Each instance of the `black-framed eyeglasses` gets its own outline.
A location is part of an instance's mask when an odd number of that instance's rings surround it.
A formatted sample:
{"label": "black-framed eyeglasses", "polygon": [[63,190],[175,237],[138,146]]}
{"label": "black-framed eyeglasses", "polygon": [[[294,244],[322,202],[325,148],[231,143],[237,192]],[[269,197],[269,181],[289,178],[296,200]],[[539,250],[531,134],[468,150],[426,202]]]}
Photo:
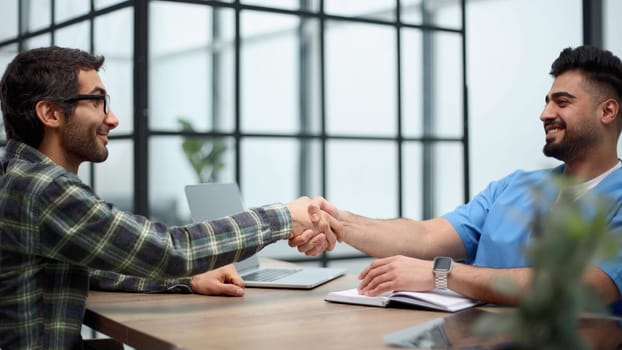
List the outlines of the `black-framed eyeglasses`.
{"label": "black-framed eyeglasses", "polygon": [[69,103],[71,103],[82,100],[102,100],[104,101],[103,105],[103,109],[105,114],[108,115],[110,107],[110,96],[107,94],[80,94],[73,97],[64,100],[64,102]]}

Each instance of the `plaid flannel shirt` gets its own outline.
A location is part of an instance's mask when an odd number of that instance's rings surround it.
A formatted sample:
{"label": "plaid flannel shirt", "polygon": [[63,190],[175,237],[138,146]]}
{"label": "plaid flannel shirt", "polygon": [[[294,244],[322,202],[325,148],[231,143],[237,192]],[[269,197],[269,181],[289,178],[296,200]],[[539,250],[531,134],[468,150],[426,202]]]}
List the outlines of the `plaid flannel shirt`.
{"label": "plaid flannel shirt", "polygon": [[[78,349],[83,346],[80,334],[88,290],[90,269],[108,271],[93,274],[98,278],[98,287],[134,291],[163,291],[189,279],[177,278],[203,272],[250,256],[268,244],[287,237],[292,229],[291,216],[285,205],[279,204],[257,208],[229,217],[208,222],[180,227],[170,227],[120,210],[100,198],[74,174],[63,169],[37,150],[23,143],[9,140],[0,167],[0,349]],[[117,274],[121,274],[138,277],[125,277]]]}

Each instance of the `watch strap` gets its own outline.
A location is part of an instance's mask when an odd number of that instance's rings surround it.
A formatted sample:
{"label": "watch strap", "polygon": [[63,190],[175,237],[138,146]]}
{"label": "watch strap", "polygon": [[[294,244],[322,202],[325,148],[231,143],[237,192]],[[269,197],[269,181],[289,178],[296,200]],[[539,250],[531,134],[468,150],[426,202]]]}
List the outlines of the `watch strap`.
{"label": "watch strap", "polygon": [[448,287],[448,273],[435,272],[435,288],[440,289],[447,289]]}

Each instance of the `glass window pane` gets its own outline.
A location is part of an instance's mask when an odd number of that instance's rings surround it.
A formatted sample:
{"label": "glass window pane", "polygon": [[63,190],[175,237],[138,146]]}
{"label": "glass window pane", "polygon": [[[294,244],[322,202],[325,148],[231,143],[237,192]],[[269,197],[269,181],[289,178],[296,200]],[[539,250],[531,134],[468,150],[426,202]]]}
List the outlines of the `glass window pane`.
{"label": "glass window pane", "polygon": [[[421,142],[405,142],[403,145],[402,159],[403,165],[402,169],[403,173],[402,179],[403,183],[403,216],[406,217],[419,220],[423,218],[423,201],[422,197],[423,189],[423,159],[422,154],[423,150]],[[455,175],[457,173],[451,172]]]}
{"label": "glass window pane", "polygon": [[320,141],[316,140],[298,140],[299,163],[299,169],[302,180],[299,184],[300,190],[299,194],[308,196],[312,198],[323,195],[322,188],[322,171],[323,167],[322,160],[322,150]]}
{"label": "glass window pane", "polygon": [[110,107],[119,120],[119,126],[111,132],[114,134],[128,134],[132,133],[134,129],[133,112],[134,107],[133,100],[133,84],[132,80],[133,68],[131,60],[125,60],[117,58],[113,56],[106,56],[106,60],[103,67],[99,72],[101,78],[106,87],[110,96]]}
{"label": "glass window pane", "polygon": [[120,3],[126,2],[130,2],[131,1],[123,0],[95,0],[95,9],[97,10]]}
{"label": "glass window pane", "polygon": [[127,33],[133,33],[134,27],[134,14],[132,8],[125,8],[107,14],[96,17],[94,24],[94,45],[96,53],[113,56],[120,56],[122,59],[133,58],[133,47],[134,45],[133,36]]}
{"label": "glass window pane", "polygon": [[[603,4],[603,15],[604,19],[603,28],[603,36],[604,48],[611,51],[615,55],[622,58],[622,40],[620,40],[620,34],[622,31],[622,23],[618,18],[617,14],[622,13],[622,1],[616,0],[605,0]],[[618,154],[622,153],[622,143],[618,143]]]}
{"label": "glass window pane", "polygon": [[95,164],[93,163],[83,163],[78,170],[78,175],[84,183],[91,185],[92,185],[93,177],[93,173]]}
{"label": "glass window pane", "polygon": [[391,27],[377,25],[330,22],[326,32],[326,97],[327,131],[332,134],[356,134],[393,136],[397,134],[396,99],[396,58],[395,30]]}
{"label": "glass window pane", "polygon": [[[461,175],[464,174],[464,167],[463,146],[458,143],[438,143],[433,146],[433,179],[434,193],[433,197],[435,201],[432,211],[433,217],[445,214],[464,202],[464,177]],[[456,174],[461,174],[457,177]]]}
{"label": "glass window pane", "polygon": [[82,0],[63,0],[61,1],[55,1],[55,22],[58,23],[80,16],[87,14],[90,10],[90,2]]}
{"label": "glass window pane", "polygon": [[[214,140],[209,138],[192,138],[192,141],[198,141],[204,143],[197,148],[197,152],[185,153],[183,147],[183,143],[186,139],[182,137],[152,137],[149,144],[150,148],[149,168],[150,180],[149,187],[151,216],[155,218],[159,217],[163,221],[168,224],[182,224],[191,222],[190,216],[185,196],[184,187],[189,184],[208,182],[199,178],[198,172],[205,175],[212,174],[210,181],[230,182],[234,181],[235,166],[234,151],[234,140],[231,138]],[[218,142],[224,151],[218,153],[217,162],[212,162],[197,172],[191,164],[190,159],[199,159],[207,157],[213,148],[213,141]]]}
{"label": "glass window pane", "polygon": [[[235,63],[233,43],[220,51],[213,54],[218,63],[212,66],[212,73],[214,77],[213,83],[210,89],[213,95],[211,99],[212,103],[211,110],[208,115],[211,115],[211,123],[207,123],[216,131],[231,132],[235,129],[235,77],[234,79]],[[233,14],[232,11],[227,13]]]}
{"label": "glass window pane", "polygon": [[[294,10],[298,10],[302,8],[300,6],[302,1],[298,0],[241,0],[241,3],[245,5],[253,5],[265,7],[271,7],[276,8]],[[311,10],[316,11],[319,7],[319,0],[311,0],[307,6],[309,7],[304,10]]]}
{"label": "glass window pane", "polygon": [[[306,195],[312,198],[320,194],[321,184],[320,145],[318,141],[307,142],[291,139],[264,139],[244,138],[241,144],[241,189],[245,205],[249,208],[277,202],[287,203],[302,195]],[[286,241],[281,241],[266,247],[259,255],[275,258],[298,258],[302,257],[298,251],[289,247]],[[304,181],[308,181],[305,187]]]}
{"label": "glass window pane", "polygon": [[17,54],[18,52],[18,47],[15,43],[10,45],[0,47],[0,79],[4,73],[6,69],[8,64],[12,61]]}
{"label": "glass window pane", "polygon": [[457,29],[462,29],[462,9],[460,4],[460,0],[456,0],[442,1],[444,2],[427,0],[426,3],[427,9],[432,15],[432,23],[439,26]]}
{"label": "glass window pane", "polygon": [[[462,29],[461,10],[460,0],[446,0],[442,1],[434,0],[421,0],[401,0],[401,18],[402,22],[410,24],[423,24],[434,25],[447,28],[458,29]],[[425,11],[425,19],[422,11]]]}
{"label": "glass window pane", "polygon": [[130,133],[134,130],[133,121],[133,42],[133,36],[125,34],[133,31],[133,10],[129,7],[96,18],[94,23],[95,37],[95,53],[107,57],[104,66],[100,71],[100,76],[111,96],[111,108],[119,119],[119,126],[112,132],[117,134],[122,133]]}
{"label": "glass window pane", "polygon": [[412,24],[422,24],[422,0],[400,0],[400,17],[402,22]]}
{"label": "glass window pane", "polygon": [[52,42],[52,38],[50,33],[46,33],[36,36],[32,37],[24,41],[24,49],[27,50],[35,48],[44,47],[50,46]]}
{"label": "glass window pane", "polygon": [[433,203],[423,203],[423,145],[418,142],[405,142],[403,150],[403,216],[415,219],[423,219],[423,205],[432,205],[432,216],[434,217],[445,214],[464,202],[464,189],[463,176],[464,170],[463,147],[459,142],[447,142],[432,144],[432,174],[429,180],[432,187],[432,193]]}
{"label": "glass window pane", "polygon": [[320,86],[321,82],[320,51],[321,46],[319,30],[319,23],[315,20],[301,19],[302,27],[300,49],[306,54],[300,55],[300,76],[299,81],[301,92],[301,105],[300,109],[301,115],[301,132],[319,133],[321,129],[321,91]]}
{"label": "glass window pane", "polygon": [[[104,199],[115,204],[124,210],[133,210],[134,178],[133,164],[134,160],[133,153],[133,142],[130,140],[110,140],[108,145],[109,155],[108,159],[104,162],[95,165],[95,170],[93,179],[95,184],[94,189],[97,194]],[[81,167],[81,171],[88,171],[90,167],[85,162]],[[81,173],[83,180],[86,176]]]}
{"label": "glass window pane", "polygon": [[603,32],[605,48],[611,51],[620,58],[622,55],[622,41],[619,36],[622,31],[622,23],[618,18],[620,13],[622,13],[622,1],[616,0],[605,0],[603,4],[603,16],[604,14]]}
{"label": "glass window pane", "polygon": [[[414,29],[409,29],[402,32],[402,67],[403,76],[402,81],[403,127],[404,135],[410,137],[418,137],[423,136],[424,103],[427,99],[430,114],[428,131],[432,136],[445,137],[461,137],[463,133],[463,101],[462,44],[460,35],[452,33],[424,32]],[[431,42],[432,50],[424,50],[423,42],[426,35]],[[425,87],[426,83],[431,85],[430,89]],[[426,61],[428,66],[423,66]]]}
{"label": "glass window pane", "polygon": [[25,18],[23,18],[22,29],[23,32],[30,32],[49,27],[51,23],[51,0],[30,0],[28,1],[23,1],[22,4],[23,13],[25,14]]}
{"label": "glass window pane", "polygon": [[211,97],[209,83],[210,74],[208,72],[209,54],[205,51],[198,51],[177,56],[173,56],[161,59],[153,57],[150,69],[151,74],[149,83],[150,89],[150,128],[157,129],[179,130],[182,126],[178,121],[183,119],[191,122],[194,130],[203,130],[207,125],[211,126],[212,120],[209,110],[211,103]]}
{"label": "glass window pane", "polygon": [[[7,66],[14,58],[18,52],[18,47],[15,43],[10,45],[0,47],[0,77],[3,76]],[[0,111],[0,142],[6,142],[6,136],[3,122],[3,118],[1,108]]]}
{"label": "glass window pane", "polygon": [[240,29],[242,38],[248,42],[259,41],[274,37],[279,37],[294,32],[299,22],[299,18],[292,15],[285,15],[254,11],[243,11],[241,14],[241,20]]}
{"label": "glass window pane", "polygon": [[60,29],[55,33],[55,45],[65,47],[77,48],[88,52],[90,49],[90,36],[89,21],[83,21],[83,22]]}
{"label": "glass window pane", "polygon": [[[293,139],[264,139],[246,138],[241,141],[241,188],[247,207],[256,206],[274,202],[288,202],[302,195],[314,196],[319,194],[319,182],[321,178],[321,169],[319,165],[319,143],[303,144],[302,141]],[[302,187],[300,178],[307,178],[311,185],[306,188]]]}
{"label": "glass window pane", "polygon": [[422,49],[423,45],[422,38],[422,31],[415,29],[403,29],[401,35],[401,67],[402,79],[401,83],[402,101],[402,120],[403,136],[418,137],[423,135],[423,77],[423,56]]}
{"label": "glass window pane", "polygon": [[[151,109],[150,128],[155,129],[180,129],[178,119],[183,118],[191,121],[196,130],[233,131],[234,95],[234,54],[233,27],[235,19],[233,11],[226,9],[213,10],[207,6],[183,4],[175,4],[155,2],[150,5],[151,20],[150,25],[150,103]],[[214,30],[214,23],[219,26]]]}
{"label": "glass window pane", "polygon": [[333,0],[331,1],[325,1],[324,7],[326,14],[345,16],[362,17],[395,21],[395,0]]}
{"label": "glass window pane", "polygon": [[394,142],[382,141],[365,141],[329,140],[327,147],[327,196],[339,206],[354,212],[375,217],[395,217],[397,213],[397,147]]}
{"label": "glass window pane", "polygon": [[18,0],[5,0],[2,4],[2,11],[0,11],[0,41],[17,37],[18,33]]}
{"label": "glass window pane", "polygon": [[[293,16],[276,15],[259,13],[244,12],[242,18],[242,28],[245,35],[242,42],[241,63],[241,86],[242,130],[246,132],[297,132],[305,125],[318,125],[319,114],[311,115],[312,109],[305,109],[305,120],[303,124],[300,106],[301,90],[300,84],[306,84],[308,92],[304,97],[316,101],[319,94],[313,91],[314,84],[309,79],[301,80],[303,65],[300,58],[301,42],[298,36],[298,30],[301,20]],[[317,40],[318,26],[317,20],[304,20],[306,28],[303,39]],[[306,71],[314,69],[311,61]],[[309,42],[308,49],[312,48],[313,43]],[[307,103],[308,107],[315,103]]]}
{"label": "glass window pane", "polygon": [[463,91],[462,46],[461,35],[452,33],[443,33],[437,32],[432,35],[433,44],[432,65],[433,104],[432,107],[434,128],[436,136],[459,137],[463,136],[463,106],[464,104]]}
{"label": "glass window pane", "polygon": [[210,41],[212,28],[211,8],[205,5],[183,4],[179,4],[163,2],[152,2],[149,7],[150,19],[150,50],[153,55],[157,56],[174,53],[183,53],[204,47]]}
{"label": "glass window pane", "polygon": [[11,45],[1,46],[0,49],[0,79],[4,73],[6,69],[8,64],[14,59],[18,52],[18,48],[17,44],[9,44]]}
{"label": "glass window pane", "polygon": [[[352,141],[330,140],[327,145],[327,199],[335,204],[339,208],[351,211],[366,216],[381,218],[392,218],[398,215],[397,201],[397,148],[395,143],[383,141]],[[346,245],[338,245],[330,255],[351,254],[358,251]]]}

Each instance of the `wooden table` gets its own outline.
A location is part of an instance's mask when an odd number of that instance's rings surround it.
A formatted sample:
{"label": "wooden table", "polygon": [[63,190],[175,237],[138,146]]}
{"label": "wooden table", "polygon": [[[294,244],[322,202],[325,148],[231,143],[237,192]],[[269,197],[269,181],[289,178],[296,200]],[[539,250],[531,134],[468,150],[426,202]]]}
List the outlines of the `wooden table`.
{"label": "wooden table", "polygon": [[391,348],[383,342],[383,335],[438,317],[446,316],[448,313],[394,308],[381,308],[330,303],[323,300],[327,292],[358,286],[358,282],[354,276],[347,275],[311,290],[298,290],[247,288],[244,297],[216,297],[186,294],[146,294],[90,291],[84,323],[90,327],[137,349],[320,349],[374,349]]}

